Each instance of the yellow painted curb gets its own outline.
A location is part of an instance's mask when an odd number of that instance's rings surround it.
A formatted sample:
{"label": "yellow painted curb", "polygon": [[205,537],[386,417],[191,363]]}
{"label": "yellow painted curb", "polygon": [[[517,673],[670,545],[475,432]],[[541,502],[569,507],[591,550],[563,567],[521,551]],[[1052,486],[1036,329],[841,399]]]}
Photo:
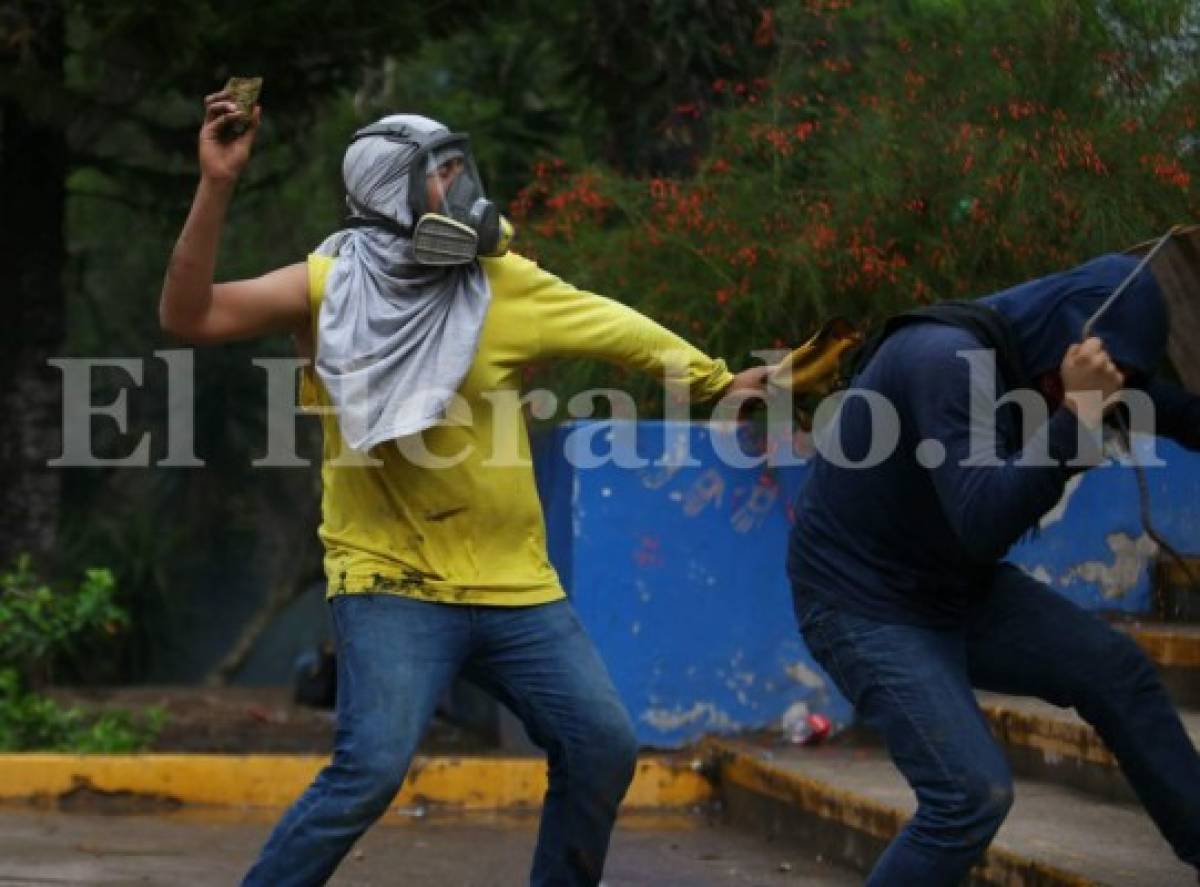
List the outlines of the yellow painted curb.
{"label": "yellow painted curb", "polygon": [[[30,753],[0,755],[0,801],[48,801],[79,791],[144,796],[189,804],[260,807],[284,807],[296,799],[328,761],[324,756],[161,754],[129,755],[71,755]],[[546,787],[546,761],[532,758],[471,757],[416,757],[393,804],[400,806],[447,806],[470,811],[540,806]],[[640,760],[624,805],[628,808],[659,809],[684,807],[710,800],[714,789],[691,758],[646,757]]]}
{"label": "yellow painted curb", "polygon": [[[746,791],[788,804],[804,812],[878,839],[890,841],[908,819],[908,814],[890,806],[771,764],[731,743],[710,738],[702,746],[718,764],[718,788],[732,784]],[[979,880],[990,885],[1035,884],[1056,887],[1093,887],[1094,881],[993,845],[988,851],[981,866],[974,870]]]}
{"label": "yellow painted curb", "polygon": [[1129,634],[1139,645],[1151,660],[1161,667],[1190,668],[1200,668],[1200,626],[1185,624],[1173,624],[1159,625],[1144,623],[1126,624],[1117,626]]}
{"label": "yellow painted curb", "polygon": [[1009,708],[1000,703],[986,701],[981,708],[999,739],[1006,744],[1023,746],[1038,751],[1048,760],[1062,758],[1116,768],[1116,760],[1095,731],[1085,723],[1049,718],[1040,714]]}

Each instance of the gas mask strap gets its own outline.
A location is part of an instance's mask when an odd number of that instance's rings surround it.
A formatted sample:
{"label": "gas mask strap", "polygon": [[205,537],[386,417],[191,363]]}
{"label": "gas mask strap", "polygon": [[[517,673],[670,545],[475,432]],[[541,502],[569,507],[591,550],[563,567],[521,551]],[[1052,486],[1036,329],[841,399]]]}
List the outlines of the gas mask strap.
{"label": "gas mask strap", "polygon": [[412,233],[412,226],[404,226],[390,219],[384,218],[370,218],[354,216],[344,219],[344,228],[379,228],[401,237],[410,237]]}
{"label": "gas mask strap", "polygon": [[356,131],[351,138],[351,143],[367,137],[384,137],[391,141],[419,145],[420,143],[409,126],[403,124],[387,123],[375,123],[362,128]]}

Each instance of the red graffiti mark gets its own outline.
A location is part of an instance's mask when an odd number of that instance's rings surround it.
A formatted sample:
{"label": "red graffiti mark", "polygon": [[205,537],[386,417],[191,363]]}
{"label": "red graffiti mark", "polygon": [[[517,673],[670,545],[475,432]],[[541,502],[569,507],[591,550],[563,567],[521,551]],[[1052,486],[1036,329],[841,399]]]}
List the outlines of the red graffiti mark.
{"label": "red graffiti mark", "polygon": [[661,545],[657,538],[650,536],[641,536],[639,541],[640,547],[633,552],[633,559],[640,567],[661,566],[663,562],[660,550]]}

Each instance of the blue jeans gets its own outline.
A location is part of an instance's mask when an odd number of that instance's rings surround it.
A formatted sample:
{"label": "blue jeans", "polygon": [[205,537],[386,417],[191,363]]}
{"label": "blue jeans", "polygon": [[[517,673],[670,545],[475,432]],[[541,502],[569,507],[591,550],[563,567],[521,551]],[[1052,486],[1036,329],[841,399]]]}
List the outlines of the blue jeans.
{"label": "blue jeans", "polygon": [[815,658],[854,705],[860,718],[883,734],[890,754],[917,795],[917,812],[879,858],[868,880],[868,885],[956,885],[986,849],[1012,805],[1013,787],[1008,764],[973,696],[972,687],[1009,694],[1036,696],[1062,707],[1073,707],[1103,738],[1153,820],[1181,859],[1200,867],[1200,760],[1152,665],[1132,640],[1009,564],[999,566],[991,587],[975,600],[963,625],[949,630],[879,622],[829,605],[797,589],[795,604],[801,632]]}
{"label": "blue jeans", "polygon": [[337,646],[337,728],[332,761],[278,823],[243,884],[276,887],[324,884],[358,837],[386,810],[402,783],[412,757],[441,696],[458,673],[473,681],[511,708],[549,759],[549,777],[531,875],[533,885],[593,885],[599,882],[615,816],[636,767],[637,742],[631,722],[594,647],[567,601],[517,608],[441,604],[387,594],[356,594],[333,597],[331,607]]}

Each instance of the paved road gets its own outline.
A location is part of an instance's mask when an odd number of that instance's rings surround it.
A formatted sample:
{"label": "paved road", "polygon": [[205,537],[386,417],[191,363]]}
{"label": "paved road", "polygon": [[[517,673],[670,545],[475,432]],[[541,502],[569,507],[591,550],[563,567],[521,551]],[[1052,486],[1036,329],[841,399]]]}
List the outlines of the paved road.
{"label": "paved road", "polygon": [[[195,887],[236,884],[272,825],[260,815],[220,814],[193,810],[156,816],[104,815],[9,808],[0,811],[0,885],[65,885]],[[623,819],[615,835],[604,884],[608,887],[728,887],[739,885],[842,887],[861,882],[854,874],[804,858],[793,849],[772,845],[753,835],[710,824],[702,817],[653,817],[641,814]],[[466,819],[439,816],[379,824],[365,836],[330,883],[336,887],[376,887],[401,884],[410,887],[484,887],[527,884],[527,868],[537,831],[533,817],[474,816]]]}

